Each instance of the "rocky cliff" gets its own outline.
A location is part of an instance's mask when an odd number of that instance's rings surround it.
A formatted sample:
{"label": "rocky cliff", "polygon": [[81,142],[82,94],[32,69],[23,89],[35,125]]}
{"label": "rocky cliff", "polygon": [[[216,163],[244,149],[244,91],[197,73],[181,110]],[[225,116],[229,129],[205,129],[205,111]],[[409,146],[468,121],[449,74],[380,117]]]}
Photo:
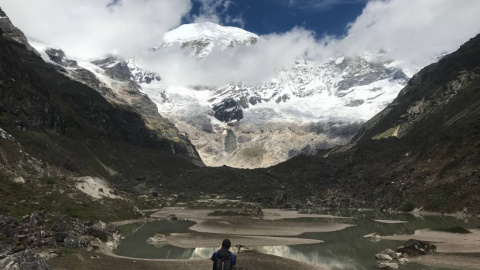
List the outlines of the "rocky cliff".
{"label": "rocky cliff", "polygon": [[[139,216],[128,194],[151,192],[140,181],[151,175],[162,178],[177,171],[196,168],[201,162],[187,138],[179,133],[170,122],[166,121],[157,113],[155,105],[136,90],[128,94],[130,81],[119,81],[126,86],[119,93],[107,88],[86,70],[81,69],[75,62],[65,58],[61,51],[49,51],[55,64],[45,62],[38,54],[17,37],[4,34],[3,28],[6,24],[1,24],[2,33],[0,40],[0,194],[2,201],[0,212],[20,216],[34,210],[47,210],[56,211],[87,219],[97,218],[108,219]],[[124,63],[112,65],[110,72],[121,79]],[[74,71],[92,80],[88,83],[81,83],[71,78]],[[126,98],[139,101],[127,103]],[[11,24],[6,29],[13,29]],[[101,94],[102,88],[106,94]]]}
{"label": "rocky cliff", "polygon": [[158,112],[157,106],[143,93],[140,83],[148,84],[154,81],[160,81],[160,76],[154,73],[139,70],[134,60],[127,61],[111,56],[95,60],[91,62],[79,61],[68,58],[62,50],[52,48],[34,43],[40,53],[46,62],[51,64],[60,72],[73,79],[85,84],[94,89],[98,92],[110,102],[116,104],[126,107],[138,113],[142,116],[145,126],[157,134],[156,136],[172,142],[172,153],[179,153],[184,154],[198,160],[197,164],[202,165],[201,159],[195,148],[189,140],[186,134],[179,132],[173,123],[161,116]]}

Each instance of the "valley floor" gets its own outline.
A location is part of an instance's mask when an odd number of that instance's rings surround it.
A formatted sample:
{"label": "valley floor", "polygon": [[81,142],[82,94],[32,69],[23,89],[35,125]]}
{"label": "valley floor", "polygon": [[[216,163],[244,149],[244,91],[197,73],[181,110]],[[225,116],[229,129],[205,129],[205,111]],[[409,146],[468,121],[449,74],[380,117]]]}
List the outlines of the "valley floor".
{"label": "valley floor", "polygon": [[[300,214],[296,212],[270,209],[264,211],[264,219],[234,216],[211,216],[212,209],[200,209],[168,208],[151,215],[150,219],[117,222],[116,225],[122,225],[141,222],[148,222],[158,219],[164,219],[172,214],[176,215],[179,220],[186,219],[197,222],[188,233],[173,233],[166,235],[166,242],[172,245],[183,248],[208,247],[217,247],[225,237],[231,238],[233,246],[240,244],[253,247],[258,246],[272,246],[323,243],[319,240],[294,237],[308,231],[332,232],[339,231],[352,226],[351,222],[358,223],[358,220],[346,217],[326,215]],[[409,258],[411,263],[441,267],[445,269],[480,269],[480,230],[470,229],[472,233],[467,235],[433,231],[428,229],[417,230],[414,234],[383,236],[382,239],[404,241],[412,238],[434,243],[438,248],[436,254]],[[143,269],[211,269],[211,263],[209,259],[172,260],[146,259],[136,259],[119,256],[106,249],[102,249],[102,254],[78,250],[71,252],[64,256],[53,258],[47,261],[50,266],[57,270]],[[246,250],[238,253],[238,269],[249,270],[279,270],[296,269],[300,270],[321,269],[331,269],[281,257],[261,253],[251,250]],[[292,218],[326,218],[330,219],[332,223],[317,223],[313,227],[311,222],[291,222]],[[384,219],[386,220],[373,220],[378,223],[389,224],[401,224],[407,221]]]}

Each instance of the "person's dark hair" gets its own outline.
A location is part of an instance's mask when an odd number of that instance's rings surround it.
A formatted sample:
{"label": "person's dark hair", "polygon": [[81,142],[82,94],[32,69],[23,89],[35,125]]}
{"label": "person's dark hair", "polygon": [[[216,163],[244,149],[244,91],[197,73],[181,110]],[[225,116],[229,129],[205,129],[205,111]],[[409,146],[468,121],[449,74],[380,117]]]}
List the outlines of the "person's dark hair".
{"label": "person's dark hair", "polygon": [[222,243],[222,248],[227,249],[229,249],[231,246],[231,241],[228,239],[224,239]]}

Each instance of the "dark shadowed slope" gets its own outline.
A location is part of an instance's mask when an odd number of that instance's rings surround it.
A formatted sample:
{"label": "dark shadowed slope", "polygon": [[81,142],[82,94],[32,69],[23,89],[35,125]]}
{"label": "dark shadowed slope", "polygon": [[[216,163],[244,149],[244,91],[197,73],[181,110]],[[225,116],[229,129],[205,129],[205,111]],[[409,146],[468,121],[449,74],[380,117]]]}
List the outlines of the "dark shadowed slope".
{"label": "dark shadowed slope", "polygon": [[[150,128],[141,115],[127,106],[110,103],[96,91],[81,83],[71,80],[46,63],[29,47],[24,43],[23,34],[11,25],[10,21],[2,16],[0,20],[0,98],[0,194],[2,201],[0,212],[11,212],[16,215],[26,213],[34,209],[50,208],[52,202],[55,206],[64,206],[71,203],[67,197],[59,204],[61,193],[65,197],[74,188],[75,182],[73,178],[86,176],[99,177],[111,183],[119,190],[132,191],[145,174],[174,174],[178,170],[194,169],[200,161],[193,157],[188,145],[183,140],[172,140],[167,136],[162,137],[160,130]],[[23,179],[26,184],[14,183],[19,179]],[[179,132],[175,129],[169,129],[168,133]],[[91,211],[88,206],[84,206],[84,211]],[[124,205],[124,201],[117,203],[119,207]]]}

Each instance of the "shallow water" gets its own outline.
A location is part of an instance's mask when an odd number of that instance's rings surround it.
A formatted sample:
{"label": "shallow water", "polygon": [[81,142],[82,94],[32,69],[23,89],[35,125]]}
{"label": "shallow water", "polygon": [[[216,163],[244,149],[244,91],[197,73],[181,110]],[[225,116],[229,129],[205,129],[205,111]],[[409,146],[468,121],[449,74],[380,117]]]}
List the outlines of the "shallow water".
{"label": "shallow water", "polygon": [[[202,259],[209,258],[216,249],[214,248],[181,248],[169,245],[155,246],[147,243],[147,239],[158,233],[164,234],[173,233],[179,233],[190,232],[189,227],[193,226],[196,222],[180,220],[174,223],[164,220],[160,220],[142,224],[130,224],[126,230],[133,232],[122,240],[115,253],[122,256],[137,258],[162,259]],[[122,236],[124,233],[125,227],[122,230]]]}
{"label": "shallow water", "polygon": [[[294,219],[302,222],[323,223],[346,223],[355,224],[356,226],[335,232],[317,233],[306,233],[299,236],[301,238],[319,239],[325,242],[319,244],[284,246],[258,247],[253,248],[261,252],[321,266],[330,269],[346,269],[353,270],[374,269],[376,262],[372,257],[386,248],[395,249],[404,242],[400,241],[383,240],[376,242],[372,242],[364,238],[364,235],[375,232],[381,235],[410,234],[418,229],[460,226],[475,227],[480,224],[480,220],[470,220],[466,221],[451,217],[430,216],[421,218],[407,214],[403,215],[381,215],[370,212],[352,214],[353,219],[342,219],[308,218]],[[146,242],[148,238],[153,236],[157,233],[181,233],[190,232],[189,228],[195,222],[187,221],[178,221],[174,223],[167,221],[155,221],[144,224],[134,224],[126,229],[130,235],[121,241],[116,254],[123,256],[137,258],[168,259],[208,259],[217,248],[195,248],[187,249],[166,245],[157,247]],[[432,270],[451,269],[410,263],[399,267],[400,269],[411,270],[427,269]],[[373,221],[373,219],[386,219],[407,221],[407,223],[395,224],[386,224]]]}

